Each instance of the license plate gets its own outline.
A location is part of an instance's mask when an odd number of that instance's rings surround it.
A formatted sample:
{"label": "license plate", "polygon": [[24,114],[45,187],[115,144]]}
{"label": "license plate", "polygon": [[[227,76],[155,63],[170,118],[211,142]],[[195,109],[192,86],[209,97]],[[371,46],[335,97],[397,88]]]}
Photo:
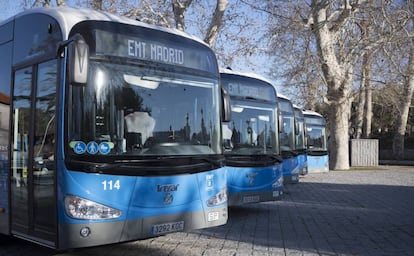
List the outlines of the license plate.
{"label": "license plate", "polygon": [[157,235],[169,233],[174,232],[183,231],[184,229],[184,221],[178,221],[180,222],[175,222],[159,224],[155,225],[152,226],[152,234]]}
{"label": "license plate", "polygon": [[250,203],[259,202],[260,200],[260,196],[244,196],[243,199],[243,203]]}

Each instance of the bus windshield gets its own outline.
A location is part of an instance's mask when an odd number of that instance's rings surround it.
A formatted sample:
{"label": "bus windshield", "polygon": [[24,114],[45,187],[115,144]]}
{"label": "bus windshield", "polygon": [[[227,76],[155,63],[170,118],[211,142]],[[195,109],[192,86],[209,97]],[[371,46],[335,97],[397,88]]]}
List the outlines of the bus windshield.
{"label": "bus windshield", "polygon": [[258,154],[273,154],[278,153],[276,142],[275,123],[276,112],[275,104],[268,103],[254,102],[252,101],[247,103],[239,100],[232,100],[232,121],[226,124],[223,124],[223,136],[225,145],[229,144],[230,145],[225,152],[227,154],[253,155]]}
{"label": "bus windshield", "polygon": [[307,141],[309,150],[314,151],[326,151],[327,149],[326,140],[325,129],[324,127],[310,126],[308,124],[307,129]]}
{"label": "bus windshield", "polygon": [[175,72],[168,72],[146,67],[105,62],[95,60],[90,62],[88,83],[84,86],[71,85],[69,93],[71,101],[69,105],[67,142],[70,147],[69,151],[78,155],[108,155],[112,156],[133,155],[184,155],[217,154],[221,153],[220,140],[220,125],[217,94],[217,80],[203,76],[186,75]]}
{"label": "bus windshield", "polygon": [[326,134],[325,121],[322,117],[316,116],[307,115],[305,118],[306,128],[306,132],[308,149],[311,151],[326,151],[327,149],[327,139]]}

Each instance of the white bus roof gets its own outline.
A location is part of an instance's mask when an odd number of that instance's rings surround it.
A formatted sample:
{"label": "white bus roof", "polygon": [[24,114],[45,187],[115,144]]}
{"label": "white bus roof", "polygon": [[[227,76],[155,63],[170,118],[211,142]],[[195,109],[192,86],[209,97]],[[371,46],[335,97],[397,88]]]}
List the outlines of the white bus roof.
{"label": "white bus roof", "polygon": [[232,70],[227,68],[219,68],[219,71],[220,73],[237,75],[242,76],[248,77],[256,79],[261,80],[271,85],[276,89],[272,82],[264,77],[258,74],[249,72],[235,71]]}
{"label": "white bus roof", "polygon": [[303,114],[306,115],[311,115],[320,117],[324,117],[319,113],[311,110],[303,110]]}
{"label": "white bus roof", "polygon": [[295,104],[293,104],[293,107],[297,109],[301,109],[299,110],[304,111],[303,108]]}
{"label": "white bus roof", "polygon": [[59,7],[37,8],[30,9],[23,12],[19,13],[12,17],[2,22],[0,22],[0,26],[11,21],[11,20],[27,15],[36,13],[43,14],[50,16],[57,20],[60,25],[65,38],[63,39],[67,39],[69,33],[72,27],[78,23],[82,21],[88,20],[105,21],[110,21],[133,25],[158,30],[177,35],[186,37],[204,44],[207,45],[207,44],[197,37],[188,34],[182,31],[175,29],[167,28],[155,25],[148,24],[143,22],[125,17],[118,16],[107,12],[94,10],[93,9],[72,7],[64,6]]}
{"label": "white bus roof", "polygon": [[278,92],[277,93],[277,97],[291,101],[290,100],[286,95],[285,97],[285,95]]}

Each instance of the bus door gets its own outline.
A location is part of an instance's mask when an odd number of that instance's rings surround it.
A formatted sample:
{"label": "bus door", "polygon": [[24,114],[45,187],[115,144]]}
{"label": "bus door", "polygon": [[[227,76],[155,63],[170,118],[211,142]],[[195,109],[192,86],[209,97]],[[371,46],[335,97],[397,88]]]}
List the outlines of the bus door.
{"label": "bus door", "polygon": [[16,70],[14,74],[14,82],[12,104],[11,159],[10,163],[11,173],[10,187],[11,191],[11,231],[13,235],[36,241],[52,247],[55,245],[56,233],[56,194],[55,161],[54,157],[55,149],[54,145],[56,129],[55,129],[57,69],[57,60],[47,62]]}

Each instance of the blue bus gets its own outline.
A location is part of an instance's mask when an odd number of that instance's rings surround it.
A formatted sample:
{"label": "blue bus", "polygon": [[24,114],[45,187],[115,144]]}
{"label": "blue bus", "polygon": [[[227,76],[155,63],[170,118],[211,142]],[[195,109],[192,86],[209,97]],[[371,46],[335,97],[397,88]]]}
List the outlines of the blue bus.
{"label": "blue bus", "polygon": [[231,122],[222,123],[224,152],[226,159],[228,199],[229,206],[277,200],[283,195],[283,177],[281,167],[282,160],[280,156],[278,138],[278,111],[276,90],[271,83],[256,74],[237,72],[226,69],[221,69],[221,85],[230,97],[231,107]]}
{"label": "blue bus", "polygon": [[316,112],[308,110],[306,110],[302,113],[304,114],[306,129],[307,145],[308,173],[323,172],[329,172],[329,155],[327,143],[326,124],[324,117],[320,114]]}
{"label": "blue bus", "polygon": [[295,149],[295,113],[293,105],[289,99],[285,96],[279,93],[278,92],[278,97],[280,116],[280,126],[279,137],[281,153],[283,160],[282,166],[283,170],[284,184],[293,184],[299,182],[299,167],[297,155]]}
{"label": "blue bus", "polygon": [[307,149],[306,147],[305,126],[305,122],[303,113],[302,109],[298,106],[296,105],[292,105],[294,106],[295,116],[295,149],[294,149],[296,156],[298,160],[298,169],[299,175],[305,175],[308,173],[307,164],[307,157],[306,153]]}
{"label": "blue bus", "polygon": [[0,133],[0,199],[0,233],[25,239],[51,248],[62,249],[93,246],[147,238],[173,232],[211,227],[226,224],[228,217],[227,209],[226,176],[222,151],[221,118],[227,117],[221,112],[223,100],[219,83],[219,70],[214,52],[203,42],[184,33],[93,10],[64,7],[31,9],[0,23],[0,105],[2,119]]}

